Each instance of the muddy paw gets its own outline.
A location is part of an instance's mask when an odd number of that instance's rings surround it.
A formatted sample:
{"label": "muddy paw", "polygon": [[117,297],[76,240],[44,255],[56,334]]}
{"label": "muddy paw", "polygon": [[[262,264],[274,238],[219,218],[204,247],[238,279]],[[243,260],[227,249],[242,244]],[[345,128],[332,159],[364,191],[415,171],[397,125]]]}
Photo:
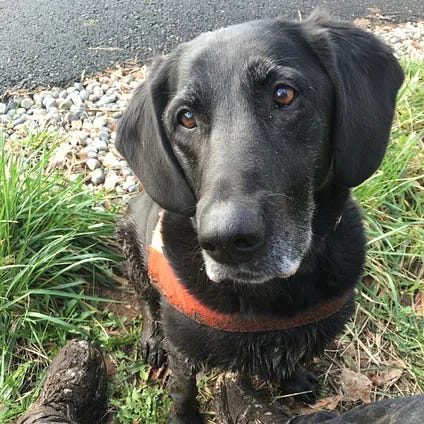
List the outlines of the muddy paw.
{"label": "muddy paw", "polygon": [[311,372],[300,366],[291,376],[289,379],[282,382],[281,385],[282,390],[287,394],[293,394],[297,399],[309,404],[315,404],[317,397],[317,384],[318,382],[316,376]]}
{"label": "muddy paw", "polygon": [[160,326],[156,320],[152,322],[148,322],[143,325],[141,341],[141,352],[143,361],[155,368],[161,368],[165,364],[166,360],[166,351],[163,349],[162,344],[163,338]]}

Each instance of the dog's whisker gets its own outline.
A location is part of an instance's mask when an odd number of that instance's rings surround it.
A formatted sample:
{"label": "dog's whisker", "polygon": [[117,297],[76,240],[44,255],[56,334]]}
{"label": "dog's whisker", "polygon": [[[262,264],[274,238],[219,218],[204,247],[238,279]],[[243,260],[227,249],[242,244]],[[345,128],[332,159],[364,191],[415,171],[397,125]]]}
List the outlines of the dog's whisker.
{"label": "dog's whisker", "polygon": [[275,197],[283,197],[292,200],[295,198],[293,197],[283,193],[271,193],[266,195],[265,194],[264,198]]}

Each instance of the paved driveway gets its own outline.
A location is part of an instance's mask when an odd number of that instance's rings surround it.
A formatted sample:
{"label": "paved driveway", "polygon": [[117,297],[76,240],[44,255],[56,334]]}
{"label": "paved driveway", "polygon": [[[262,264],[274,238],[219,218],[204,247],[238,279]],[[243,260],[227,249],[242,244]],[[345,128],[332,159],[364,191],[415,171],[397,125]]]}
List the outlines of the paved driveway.
{"label": "paved driveway", "polygon": [[391,17],[397,21],[415,20],[424,17],[424,8],[422,0],[380,0],[368,1],[362,0],[346,1],[330,0],[326,1],[252,0],[173,0],[100,0],[96,1],[76,0],[0,0],[0,94],[7,88],[33,88],[40,85],[57,84],[78,79],[82,72],[93,73],[117,62],[135,58],[142,62],[161,52],[167,51],[182,40],[188,40],[200,32],[252,19],[280,15],[291,19],[306,15],[318,5],[335,15],[348,20],[366,16],[370,13],[369,7],[379,8],[382,14]]}

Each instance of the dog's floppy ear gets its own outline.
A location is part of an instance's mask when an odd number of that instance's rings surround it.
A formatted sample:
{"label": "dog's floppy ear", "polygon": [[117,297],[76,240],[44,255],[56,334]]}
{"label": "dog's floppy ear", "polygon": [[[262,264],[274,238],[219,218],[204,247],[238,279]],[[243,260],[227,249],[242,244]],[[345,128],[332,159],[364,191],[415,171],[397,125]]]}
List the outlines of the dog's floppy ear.
{"label": "dog's floppy ear", "polygon": [[334,163],[335,174],[342,183],[350,187],[356,186],[371,176],[381,163],[388,143],[395,105],[397,92],[403,81],[403,72],[390,48],[370,33],[360,29],[351,24],[333,21],[321,13],[314,13],[310,18],[301,24],[308,43],[319,59],[333,83],[335,94],[333,133]]}
{"label": "dog's floppy ear", "polygon": [[168,100],[169,90],[168,78],[171,66],[167,58],[157,58],[145,82],[137,88],[120,122],[117,135],[116,145],[118,150],[127,161],[132,169],[139,178],[150,197],[162,208],[181,214],[189,216],[194,215],[195,202],[194,197],[180,166],[172,151],[171,146],[162,124],[162,115]]}

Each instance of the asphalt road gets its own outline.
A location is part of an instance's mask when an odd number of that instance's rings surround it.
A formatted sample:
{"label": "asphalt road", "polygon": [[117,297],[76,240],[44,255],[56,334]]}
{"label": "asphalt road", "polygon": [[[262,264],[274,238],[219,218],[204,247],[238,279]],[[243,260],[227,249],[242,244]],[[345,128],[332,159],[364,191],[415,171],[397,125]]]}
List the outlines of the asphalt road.
{"label": "asphalt road", "polygon": [[422,0],[360,0],[346,1],[330,0],[326,1],[288,0],[161,0],[99,0],[95,1],[77,0],[0,0],[0,94],[8,89],[23,88],[31,89],[39,86],[58,85],[78,79],[83,71],[87,74],[92,74],[116,63],[130,59],[136,59],[142,63],[147,61],[157,54],[168,51],[179,42],[190,39],[201,32],[253,19],[281,15],[291,19],[308,15],[317,5],[336,16],[350,20],[370,15],[370,8],[379,8],[383,15],[392,17],[396,21],[416,20],[424,17],[424,8]]}

